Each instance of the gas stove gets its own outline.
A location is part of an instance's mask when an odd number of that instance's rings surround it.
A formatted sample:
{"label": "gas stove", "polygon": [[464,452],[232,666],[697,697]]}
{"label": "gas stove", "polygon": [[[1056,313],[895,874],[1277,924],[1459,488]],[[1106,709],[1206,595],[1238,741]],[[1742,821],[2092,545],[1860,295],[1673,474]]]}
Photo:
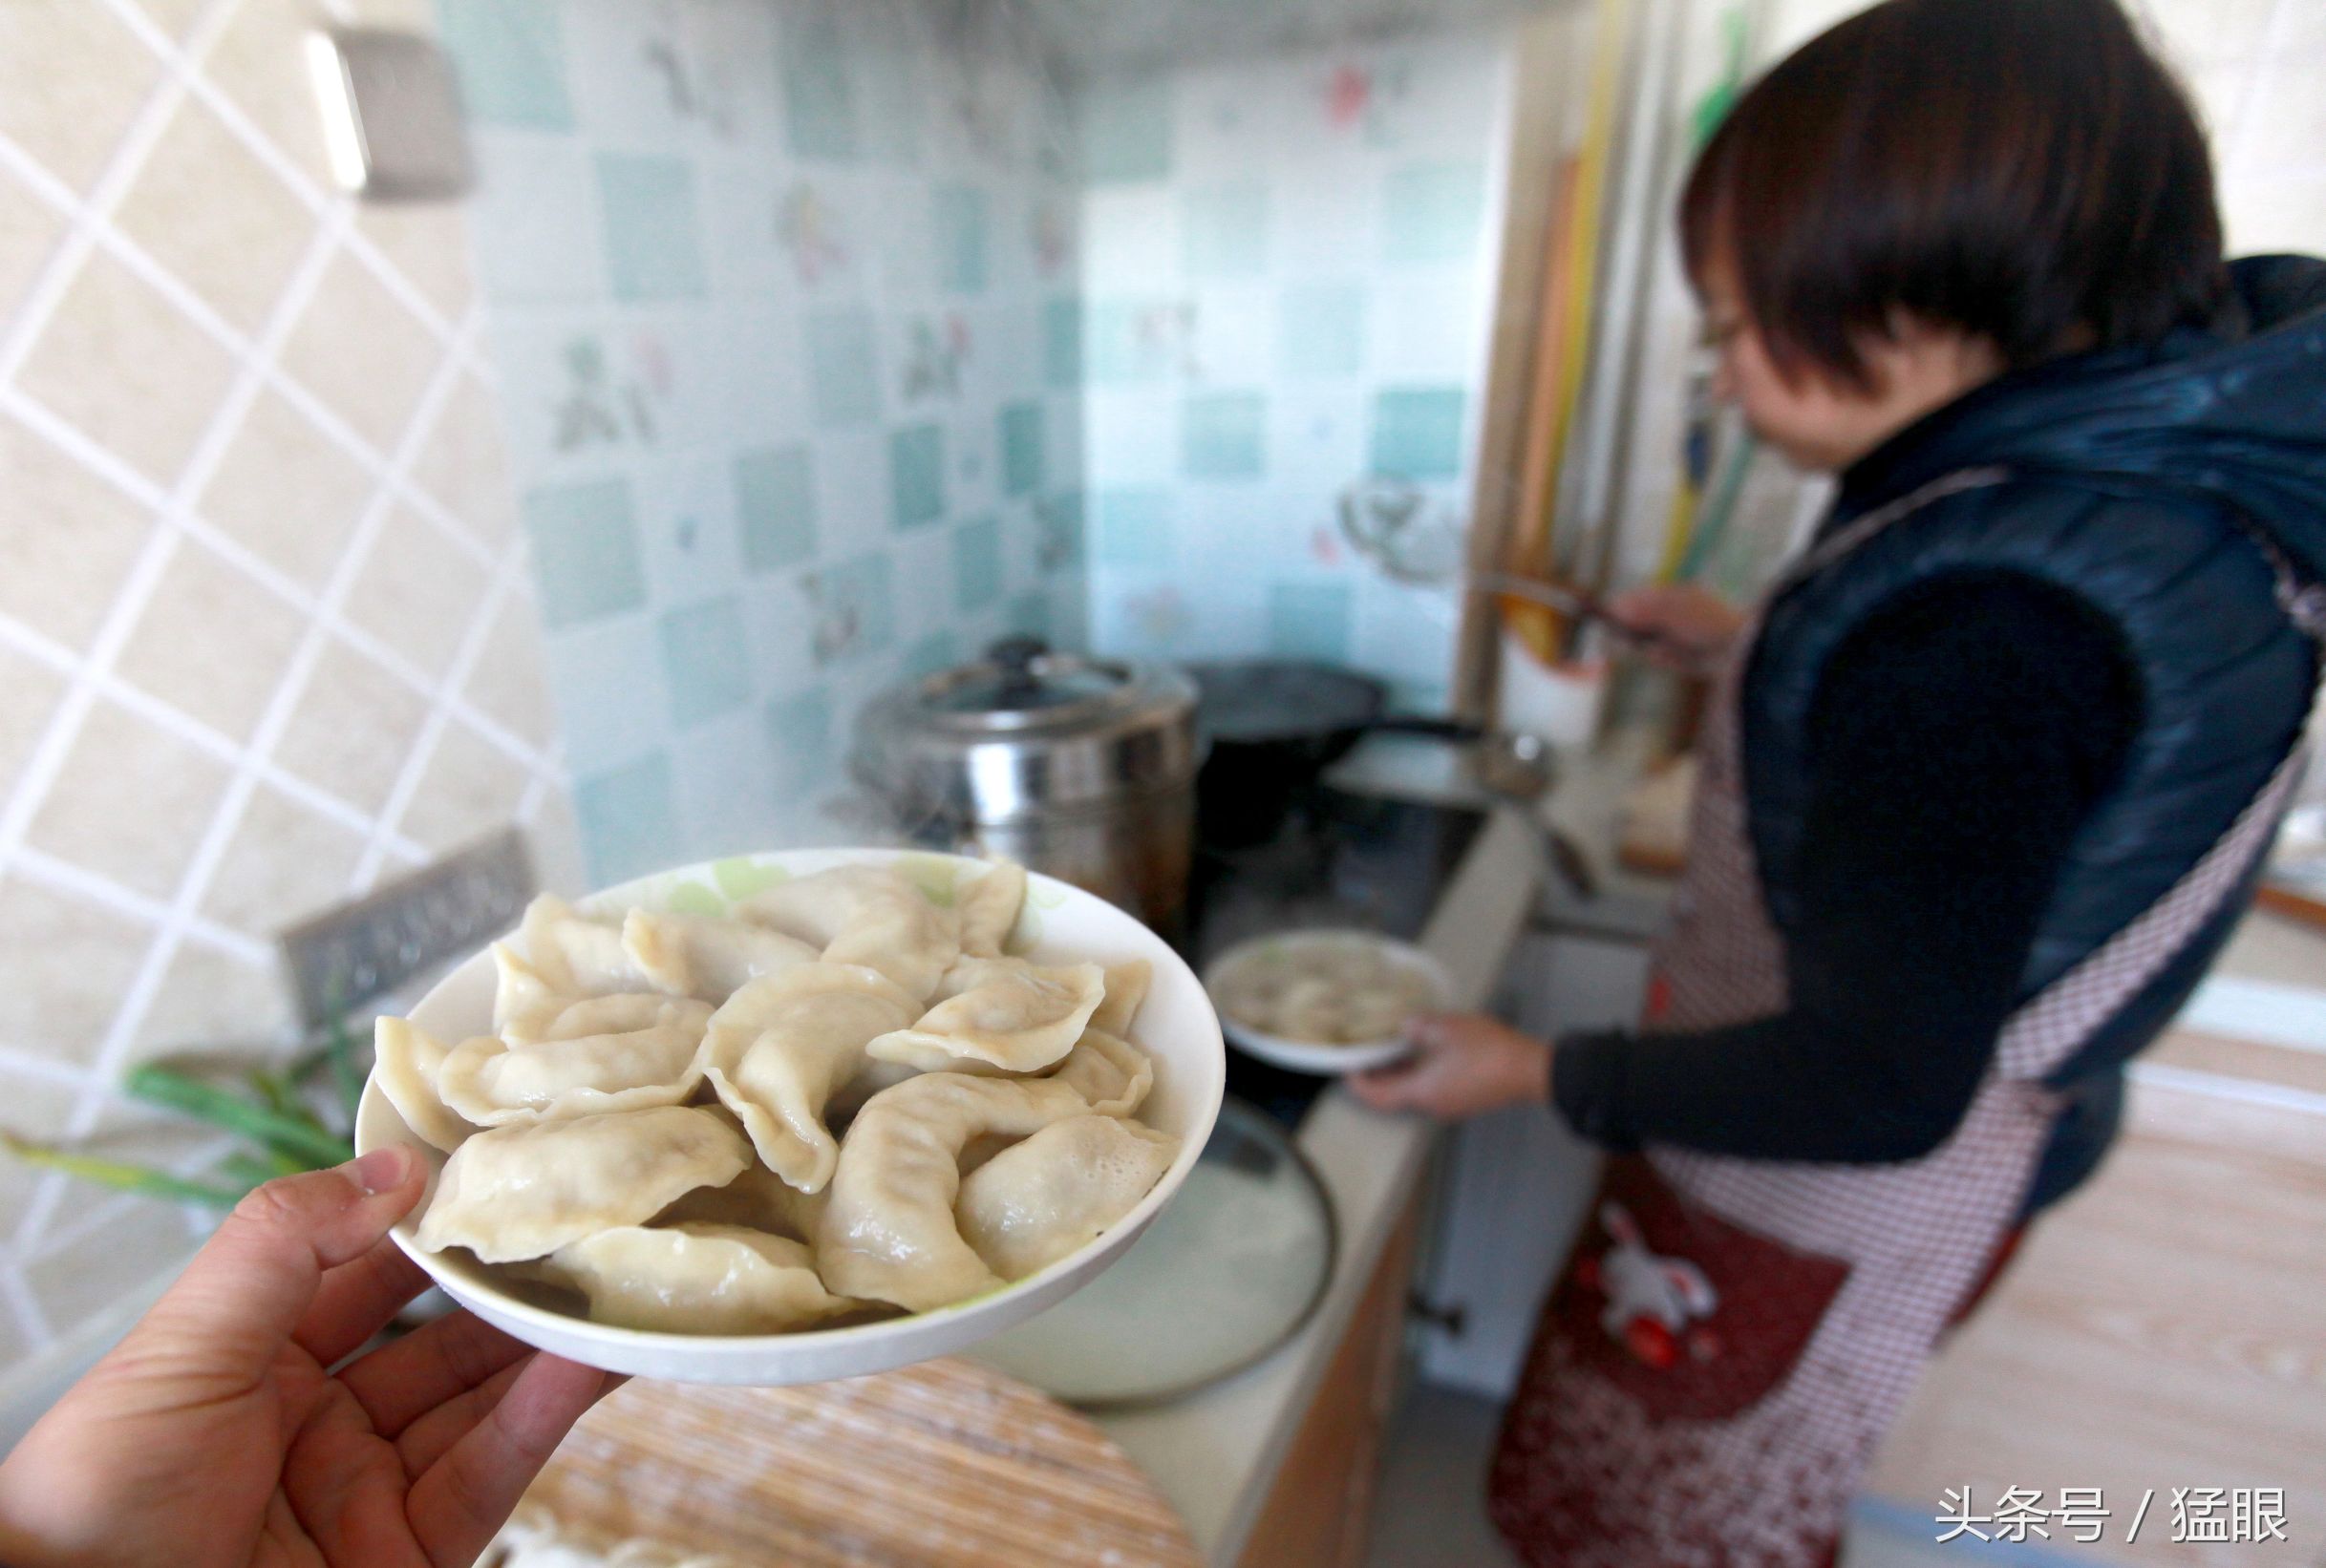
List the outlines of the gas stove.
{"label": "gas stove", "polygon": [[[1199,973],[1212,958],[1240,942],[1268,933],[1328,927],[1361,927],[1408,941],[1419,937],[1446,884],[1487,818],[1483,811],[1375,795],[1317,783],[1299,795],[1276,835],[1259,843],[1230,847],[1198,840],[1189,887],[1186,932],[1177,946]],[[1295,1129],[1331,1080],[1295,1073],[1251,1059],[1230,1048],[1227,1058],[1227,1090]]]}

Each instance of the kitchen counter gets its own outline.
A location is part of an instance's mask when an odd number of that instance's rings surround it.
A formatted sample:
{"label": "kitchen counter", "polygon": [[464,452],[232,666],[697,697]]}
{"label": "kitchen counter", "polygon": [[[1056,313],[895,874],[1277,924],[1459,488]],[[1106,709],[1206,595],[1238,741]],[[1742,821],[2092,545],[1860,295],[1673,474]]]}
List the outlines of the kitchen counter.
{"label": "kitchen counter", "polygon": [[[1213,1387],[1163,1406],[1095,1415],[1096,1422],[1136,1460],[1178,1511],[1208,1561],[1228,1565],[1237,1559],[1285,1455],[1398,1219],[1412,1195],[1439,1129],[1421,1117],[1378,1115],[1337,1086],[1321,1096],[1300,1129],[1296,1141],[1321,1176],[1335,1209],[1342,1243],[1333,1280],[1317,1312],[1296,1337],[1262,1363]],[[1419,940],[1454,977],[1453,1004],[1463,1008],[1484,1006],[1534,901],[1541,865],[1533,830],[1514,809],[1499,806],[1449,882]]]}

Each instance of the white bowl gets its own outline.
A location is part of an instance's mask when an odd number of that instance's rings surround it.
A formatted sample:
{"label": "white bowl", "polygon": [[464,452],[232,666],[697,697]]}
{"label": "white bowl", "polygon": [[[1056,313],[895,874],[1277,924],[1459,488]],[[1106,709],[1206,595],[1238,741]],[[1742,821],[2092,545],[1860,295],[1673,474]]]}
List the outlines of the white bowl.
{"label": "white bowl", "polygon": [[[959,1350],[1026,1320],[1080,1288],[1117,1260],[1181,1187],[1195,1165],[1219,1112],[1226,1060],[1219,1023],[1201,982],[1166,944],[1129,915],[1089,893],[1039,874],[1030,875],[1026,905],[1012,947],[1043,962],[1148,960],[1152,984],[1130,1035],[1154,1060],[1157,1081],[1138,1118],[1183,1140],[1175,1161],[1151,1192],[1123,1219],[1084,1248],[997,1292],[928,1312],[858,1326],[764,1336],[716,1336],[641,1331],[600,1324],[520,1299],[466,1252],[423,1252],[416,1244],[416,1214],[391,1232],[397,1242],[455,1301],[523,1343],[608,1370],[673,1381],[783,1386],[878,1372]],[[902,861],[918,881],[943,883],[982,861],[877,848],[765,853],[709,862],[628,882],[579,901],[586,911],[666,906],[714,914],[769,882],[843,864]],[[489,952],[473,957],[445,978],[411,1012],[415,1024],[438,1037],[455,1040],[488,1031],[496,979]],[[395,1141],[418,1150],[437,1172],[446,1158],[412,1133],[373,1077],[360,1100],[353,1141],[359,1153]]]}
{"label": "white bowl", "polygon": [[[1236,967],[1269,951],[1290,952],[1309,943],[1361,944],[1373,950],[1382,964],[1408,968],[1425,977],[1431,989],[1423,1010],[1444,1008],[1452,993],[1451,977],[1438,960],[1419,947],[1363,929],[1322,929],[1273,934],[1242,942],[1215,958],[1206,969],[1205,981],[1207,991]],[[1401,1035],[1376,1041],[1327,1044],[1291,1039],[1265,1032],[1233,1018],[1222,1008],[1218,1014],[1227,1042],[1248,1054],[1285,1069],[1319,1076],[1344,1075],[1382,1066],[1409,1054],[1412,1046]]]}

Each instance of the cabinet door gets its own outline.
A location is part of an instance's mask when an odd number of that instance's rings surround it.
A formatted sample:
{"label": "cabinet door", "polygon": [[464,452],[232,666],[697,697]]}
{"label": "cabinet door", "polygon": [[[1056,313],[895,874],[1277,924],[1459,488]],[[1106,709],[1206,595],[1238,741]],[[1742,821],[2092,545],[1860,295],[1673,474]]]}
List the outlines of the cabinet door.
{"label": "cabinet door", "polygon": [[[1433,1307],[1463,1314],[1460,1335],[1434,1326],[1423,1337],[1419,1367],[1428,1380],[1502,1400],[1512,1392],[1547,1286],[1575,1235],[1597,1176],[1598,1153],[1548,1111],[1527,1105],[1465,1121],[1453,1135],[1425,1294]],[[1634,1024],[1646,981],[1647,953],[1637,944],[1569,936],[1534,937],[1519,944],[1506,976],[1515,1026],[1544,1039],[1573,1029]]]}
{"label": "cabinet door", "polygon": [[1240,1560],[1241,1568],[1358,1568],[1365,1557],[1369,1518],[1392,1401],[1396,1392],[1419,1211],[1417,1203],[1399,1220],[1295,1436]]}

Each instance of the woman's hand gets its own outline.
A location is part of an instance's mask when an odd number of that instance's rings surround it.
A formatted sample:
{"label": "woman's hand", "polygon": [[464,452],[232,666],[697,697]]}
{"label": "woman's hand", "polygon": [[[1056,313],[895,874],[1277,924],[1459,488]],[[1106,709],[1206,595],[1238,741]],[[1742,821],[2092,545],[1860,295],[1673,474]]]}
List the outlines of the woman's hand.
{"label": "woman's hand", "polygon": [[1717,660],[1743,628],[1745,614],[1714,592],[1694,583],[1641,586],[1614,596],[1606,606],[1609,619],[1618,627],[1636,636],[1651,658],[1667,667],[1696,672]]}
{"label": "woman's hand", "polygon": [[422,1164],[410,1151],[389,1147],[336,1169],[272,1181],[249,1194],[139,1324],[32,1430],[0,1468],[0,1557],[14,1568],[164,1562],[175,1568],[241,1568],[246,1564],[466,1567],[478,1556],[569,1427],[604,1389],[605,1374],[528,1348],[464,1313],[445,1318],[333,1371],[425,1285],[425,1277],[385,1234],[421,1197]]}
{"label": "woman's hand", "polygon": [[1518,1103],[1547,1102],[1552,1047],[1480,1014],[1428,1014],[1416,1018],[1407,1028],[1415,1053],[1390,1065],[1354,1075],[1349,1081],[1356,1096],[1378,1111],[1420,1111],[1443,1119],[1460,1119]]}

